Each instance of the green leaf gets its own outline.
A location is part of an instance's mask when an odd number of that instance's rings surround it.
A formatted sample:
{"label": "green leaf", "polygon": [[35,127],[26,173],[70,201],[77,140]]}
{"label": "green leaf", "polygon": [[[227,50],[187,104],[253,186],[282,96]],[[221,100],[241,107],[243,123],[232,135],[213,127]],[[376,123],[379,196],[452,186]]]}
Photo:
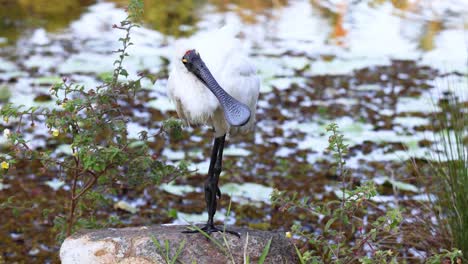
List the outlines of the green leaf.
{"label": "green leaf", "polygon": [[330,227],[337,219],[337,217],[332,217],[334,218],[329,219],[326,224],[324,230],[324,232],[328,232],[328,231]]}
{"label": "green leaf", "polygon": [[15,218],[17,218],[19,215],[19,209],[15,207],[12,208],[12,213]]}
{"label": "green leaf", "polygon": [[377,235],[377,231],[374,227],[372,230],[371,228],[371,232],[370,230],[372,240],[375,240]]}
{"label": "green leaf", "polygon": [[178,214],[176,209],[171,208],[168,212],[169,213],[167,213],[170,218],[178,219],[177,218],[177,216]]}
{"label": "green leaf", "polygon": [[111,72],[102,72],[104,73],[100,73],[98,76],[99,79],[105,82],[111,82],[113,77],[113,73]]}
{"label": "green leaf", "polygon": [[400,181],[399,181],[385,177],[386,181],[388,182],[396,188],[403,191],[408,191],[417,193],[419,192],[419,188],[414,185]]}
{"label": "green leaf", "polygon": [[295,250],[297,255],[299,258],[301,264],[306,264],[304,259],[303,258],[303,257],[299,250],[296,246],[295,244],[294,246]]}
{"label": "green leaf", "polygon": [[171,264],[175,264],[177,260],[185,245],[186,241],[185,238],[179,245],[179,246],[174,256],[171,261]]}
{"label": "green leaf", "polygon": [[163,241],[165,242],[166,258],[167,262],[171,261],[170,260],[169,253],[170,252],[169,245],[169,241],[167,240]]}
{"label": "green leaf", "polygon": [[128,73],[125,69],[121,69],[120,74],[121,75],[127,77],[128,77]]}
{"label": "green leaf", "polygon": [[272,240],[272,238],[269,239],[271,240],[269,240],[264,248],[262,253],[259,259],[258,264],[263,264],[269,252]]}

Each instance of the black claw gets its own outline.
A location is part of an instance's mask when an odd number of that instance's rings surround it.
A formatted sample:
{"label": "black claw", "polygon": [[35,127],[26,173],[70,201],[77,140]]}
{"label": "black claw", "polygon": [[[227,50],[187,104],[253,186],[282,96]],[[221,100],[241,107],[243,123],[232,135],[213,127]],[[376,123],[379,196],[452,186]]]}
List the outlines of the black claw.
{"label": "black claw", "polygon": [[228,230],[226,230],[222,231],[236,236],[240,239],[240,233],[234,231]]}
{"label": "black claw", "polygon": [[[212,225],[206,225],[200,229],[209,235],[216,232],[227,233],[237,236],[239,239],[240,237],[240,233],[234,231],[217,228],[216,226]],[[182,233],[199,233],[199,230],[184,230],[186,231],[182,231]]]}

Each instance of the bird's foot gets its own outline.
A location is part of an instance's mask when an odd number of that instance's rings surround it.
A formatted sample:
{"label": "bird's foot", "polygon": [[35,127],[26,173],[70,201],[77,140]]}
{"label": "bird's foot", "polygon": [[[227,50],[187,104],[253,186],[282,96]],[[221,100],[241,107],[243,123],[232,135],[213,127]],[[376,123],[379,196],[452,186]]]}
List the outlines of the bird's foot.
{"label": "bird's foot", "polygon": [[237,236],[239,239],[240,237],[240,233],[222,228],[217,228],[216,226],[207,224],[203,227],[199,229],[194,230],[190,230],[182,231],[182,233],[199,233],[200,231],[200,230],[204,232],[209,235],[216,232],[227,233]]}

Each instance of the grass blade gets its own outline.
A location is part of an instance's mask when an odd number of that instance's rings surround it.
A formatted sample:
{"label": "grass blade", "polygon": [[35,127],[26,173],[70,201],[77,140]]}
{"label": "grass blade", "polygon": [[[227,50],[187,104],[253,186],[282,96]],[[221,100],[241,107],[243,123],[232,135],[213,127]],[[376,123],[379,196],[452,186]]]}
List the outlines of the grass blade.
{"label": "grass blade", "polygon": [[215,239],[213,238],[208,234],[204,231],[202,230],[197,226],[193,224],[189,223],[191,227],[195,230],[199,232],[212,242],[221,250],[222,250],[225,255],[228,256],[228,253],[221,243]]}
{"label": "grass blade", "polygon": [[[151,238],[151,239],[153,243],[157,248],[159,252],[160,255],[165,258],[167,264],[168,263],[169,263],[168,255],[167,250],[165,255],[164,252],[164,251],[162,246],[157,238],[152,235]],[[167,243],[167,240],[166,241]]]}
{"label": "grass blade", "polygon": [[171,262],[171,264],[175,264],[177,260],[185,245],[186,241],[185,238],[179,245],[179,246]]}
{"label": "grass blade", "polygon": [[166,257],[166,262],[169,263],[170,263],[169,250],[169,241],[167,240],[165,240]]}
{"label": "grass blade", "polygon": [[154,244],[155,244],[159,251],[160,249],[161,251],[161,246],[157,238],[152,235],[151,234],[151,239]]}
{"label": "grass blade", "polygon": [[301,253],[297,247],[296,246],[295,244],[294,246],[295,250],[299,258],[301,264],[305,264],[305,260],[304,262],[303,257]]}
{"label": "grass blade", "polygon": [[229,256],[233,264],[235,264],[235,262],[234,258],[232,254],[231,247],[230,249],[229,244],[226,238],[225,232],[223,232],[222,235],[223,240],[225,245],[227,249],[227,251],[229,254]]}
{"label": "grass blade", "polygon": [[244,247],[244,264],[250,264],[249,256],[247,252],[247,249],[249,237],[249,233],[247,231],[246,237],[246,241]]}
{"label": "grass blade", "polygon": [[263,264],[269,252],[272,240],[272,238],[270,238],[270,239],[267,243],[264,249],[263,250],[263,251],[258,262],[258,264]]}

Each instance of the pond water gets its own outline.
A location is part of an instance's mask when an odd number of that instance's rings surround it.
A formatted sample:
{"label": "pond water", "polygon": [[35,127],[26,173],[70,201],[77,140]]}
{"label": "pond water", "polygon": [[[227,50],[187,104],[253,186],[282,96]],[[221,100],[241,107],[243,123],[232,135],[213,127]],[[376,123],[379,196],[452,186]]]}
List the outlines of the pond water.
{"label": "pond water", "polygon": [[[258,228],[287,230],[295,220],[293,215],[286,217],[270,204],[269,196],[274,188],[312,196],[319,201],[339,197],[339,185],[326,150],[329,140],[324,128],[331,122],[337,122],[351,149],[347,164],[354,182],[372,180],[381,187],[377,202],[394,207],[398,197],[409,206],[415,201],[427,199],[408,162],[410,158],[431,159],[434,155],[431,113],[438,110],[437,101],[447,89],[467,100],[467,64],[468,2],[462,0],[438,1],[350,1],[294,0],[225,1],[217,0],[165,1],[145,1],[144,27],[133,30],[132,39],[135,44],[129,51],[131,55],[125,63],[130,78],[135,78],[140,71],[146,71],[161,77],[155,83],[144,81],[145,93],[129,127],[129,135],[136,138],[140,130],[156,130],[164,119],[176,115],[165,93],[168,64],[174,42],[181,37],[193,37],[228,23],[242,23],[242,42],[257,66],[262,82],[260,98],[258,103],[256,132],[246,138],[231,138],[225,152],[225,169],[221,177],[223,199],[217,217],[231,224]],[[111,27],[125,18],[124,1],[26,1],[0,1],[0,104],[7,102],[26,105],[55,105],[46,95],[51,85],[60,81],[63,77],[91,88],[112,71],[114,56],[111,51],[117,49],[119,33]],[[95,217],[118,216],[124,225],[139,225],[155,223],[180,223],[205,220],[202,184],[207,170],[212,136],[209,128],[186,128],[182,140],[155,144],[155,152],[171,162],[187,159],[198,172],[180,177],[175,182],[158,187],[141,186],[134,190],[126,190],[112,199],[120,206],[99,209]],[[49,177],[33,175],[26,169],[11,173],[0,183],[0,202],[13,194],[20,200],[31,201],[31,209],[22,211],[17,217],[8,212],[1,215],[0,246],[7,261],[22,261],[53,262],[57,260],[54,232],[50,232],[52,218],[43,217],[39,208],[52,208],[63,200],[68,186]],[[36,147],[54,147],[56,152],[69,153],[68,145],[55,146],[47,139],[47,130],[39,127],[30,134]],[[408,257],[424,257],[418,250],[407,250]],[[231,196],[233,210],[226,219],[225,213]],[[397,196],[388,185],[399,188]],[[0,121],[0,130],[9,126]],[[0,138],[0,146],[4,149],[5,140]]]}

